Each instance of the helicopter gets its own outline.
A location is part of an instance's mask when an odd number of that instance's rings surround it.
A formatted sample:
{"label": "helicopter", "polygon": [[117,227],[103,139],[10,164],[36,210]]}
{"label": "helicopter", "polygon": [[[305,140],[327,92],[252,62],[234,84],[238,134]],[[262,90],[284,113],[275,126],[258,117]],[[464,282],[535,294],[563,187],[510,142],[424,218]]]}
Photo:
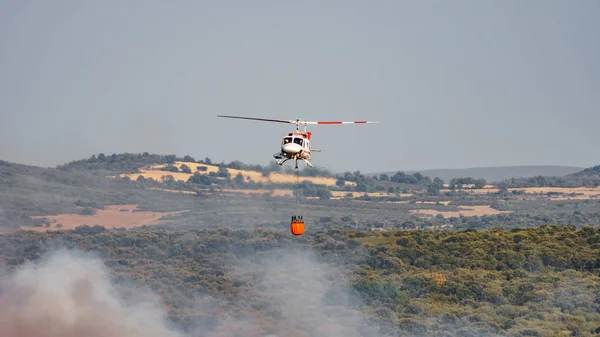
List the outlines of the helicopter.
{"label": "helicopter", "polygon": [[[311,132],[307,131],[307,125],[329,125],[352,124],[365,124],[378,123],[374,121],[301,121],[300,119],[292,120],[285,120],[250,117],[218,115],[216,117],[242,119],[292,124],[296,124],[296,130],[285,135],[282,140],[280,151],[274,154],[275,162],[280,166],[288,160],[295,160],[295,168],[298,169],[298,160],[304,161],[309,167],[313,167],[310,158],[311,152],[321,152],[321,150],[311,148]],[[304,124],[304,132],[300,131],[300,124]]]}

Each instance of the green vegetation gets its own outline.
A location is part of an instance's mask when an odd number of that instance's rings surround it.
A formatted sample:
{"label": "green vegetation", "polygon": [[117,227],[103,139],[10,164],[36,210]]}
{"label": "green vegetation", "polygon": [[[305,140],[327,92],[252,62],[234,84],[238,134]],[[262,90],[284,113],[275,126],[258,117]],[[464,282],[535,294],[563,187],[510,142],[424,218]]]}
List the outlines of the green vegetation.
{"label": "green vegetation", "polygon": [[[272,172],[294,172],[289,167],[249,165],[236,161],[218,164],[218,171],[208,173],[189,166],[175,167],[177,161],[213,164],[210,158],[197,161],[189,156],[143,154],[100,155],[52,168],[41,168],[0,161],[0,230],[0,258],[9,270],[58,246],[96,251],[112,271],[114,283],[147,286],[163,298],[171,321],[186,329],[210,329],[218,317],[244,317],[255,322],[257,335],[271,334],[301,336],[326,334],[334,321],[341,327],[363,331],[363,335],[380,336],[363,330],[375,326],[383,335],[474,336],[483,334],[521,336],[592,336],[600,333],[600,231],[600,200],[550,192],[527,193],[510,187],[549,186],[598,186],[600,165],[562,177],[537,177],[506,180],[495,190],[478,194],[470,192],[485,187],[487,180],[468,177],[450,179],[446,188],[441,178],[401,172],[371,176],[356,171],[335,175],[325,170],[304,168],[301,176],[324,176],[338,179],[333,187],[304,182],[299,185],[249,182],[243,175],[232,175],[227,169],[254,170],[266,175]],[[64,213],[81,214],[91,219],[108,205],[136,204],[143,211],[184,211],[164,218],[160,225],[110,230],[100,225],[44,232],[17,231],[20,226],[50,227],[48,221],[31,217]],[[226,195],[224,189],[268,189],[293,188],[306,222],[306,235],[297,238],[289,234],[289,218],[297,211],[295,197]],[[162,180],[109,178],[157,164],[166,164]],[[478,205],[509,213],[469,216],[424,215],[429,211],[456,212]],[[200,296],[210,296],[211,310],[197,309]],[[188,181],[177,181],[167,174],[174,172],[190,173]],[[350,192],[358,192],[358,197],[333,198]],[[302,317],[292,316],[290,307],[301,310]]]}
{"label": "green vegetation", "polygon": [[[512,166],[490,167],[469,168],[459,169],[431,169],[419,171],[422,175],[434,177],[439,177],[446,181],[461,177],[471,177],[475,179],[483,179],[490,182],[496,182],[517,177],[551,176],[563,176],[581,171],[584,168],[568,166],[544,165],[531,165],[527,166]],[[392,175],[396,172],[391,173],[387,172],[388,175]],[[410,174],[415,172],[406,172]]]}
{"label": "green vegetation", "polygon": [[548,177],[540,176],[525,178],[514,178],[502,181],[501,184],[506,187],[513,187],[517,188],[530,187],[596,187],[600,186],[600,165],[588,168],[581,171],[563,176],[552,176]]}
{"label": "green vegetation", "polygon": [[[222,189],[263,189],[290,188],[301,201],[301,209],[307,221],[313,224],[308,230],[392,228],[412,229],[443,228],[460,230],[471,229],[532,227],[543,224],[553,224],[581,226],[599,224],[598,200],[547,200],[554,192],[529,197],[517,190],[509,191],[506,186],[501,186],[500,191],[481,194],[469,194],[470,190],[486,184],[485,180],[466,177],[449,180],[449,191],[442,192],[444,181],[438,178],[431,179],[418,173],[410,174],[398,172],[393,175],[367,176],[358,171],[339,174],[337,186],[331,187],[309,183],[272,185],[248,181],[241,175],[232,176],[226,168],[254,169],[264,173],[283,170],[273,163],[265,167],[258,165],[247,165],[237,161],[219,164],[219,171],[207,173],[198,170],[184,183],[166,175],[179,169],[171,164],[180,161],[214,164],[210,158],[196,161],[188,156],[142,154],[101,154],[53,168],[41,168],[0,161],[0,229],[13,230],[25,225],[45,226],[45,220],[30,217],[66,213],[93,215],[94,210],[113,204],[138,204],[141,210],[154,211],[187,211],[180,215],[169,217],[161,227],[171,229],[216,227],[226,225],[238,228],[251,228],[260,227],[284,229],[290,216],[296,209],[293,199],[273,196],[226,196],[218,191]],[[431,209],[442,212],[455,212],[472,205],[490,205],[494,209],[511,213],[465,217],[425,216],[411,213],[418,210]],[[137,169],[154,164],[166,164],[163,180],[157,181],[141,177],[134,180],[126,178],[107,178],[122,173],[134,173]],[[328,171],[305,168],[300,171],[305,176],[332,176]],[[336,201],[332,194],[337,191],[362,193],[357,197],[346,197]],[[574,177],[595,177],[598,167],[580,171]],[[189,191],[193,194],[165,192],[157,189]],[[371,192],[384,192],[388,195],[370,195]],[[344,185],[345,181],[355,182],[356,186]],[[194,171],[189,167],[182,167],[183,171]],[[289,166],[284,171],[293,171]]]}
{"label": "green vegetation", "polygon": [[[549,225],[526,229],[449,232],[435,231],[396,231],[381,233],[349,231],[331,231],[295,238],[281,231],[261,230],[189,230],[176,232],[157,230],[107,231],[100,227],[82,227],[74,231],[41,233],[23,232],[0,236],[0,253],[9,269],[40,256],[50,247],[75,247],[98,252],[112,270],[115,281],[124,284],[131,282],[151,289],[164,299],[172,321],[187,329],[230,312],[251,316],[260,323],[262,334],[301,336],[296,330],[307,331],[325,326],[326,318],[318,316],[332,310],[338,314],[360,311],[372,323],[387,332],[420,334],[434,336],[458,336],[488,334],[527,336],[555,336],[559,335],[594,336],[600,325],[600,232],[597,228]],[[319,315],[295,316],[289,306],[301,306],[310,302]],[[211,310],[192,310],[201,296],[210,296],[214,302]],[[302,287],[295,283],[309,282],[312,286]]]}

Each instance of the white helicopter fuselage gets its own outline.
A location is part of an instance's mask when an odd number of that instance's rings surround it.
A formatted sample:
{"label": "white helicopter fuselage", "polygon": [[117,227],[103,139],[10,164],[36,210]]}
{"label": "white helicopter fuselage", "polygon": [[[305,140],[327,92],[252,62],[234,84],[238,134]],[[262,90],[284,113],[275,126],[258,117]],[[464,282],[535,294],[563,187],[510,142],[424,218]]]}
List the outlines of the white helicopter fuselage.
{"label": "white helicopter fuselage", "polygon": [[277,164],[281,165],[288,160],[303,160],[312,168],[312,164],[309,162],[311,151],[310,142],[311,132],[296,132],[292,133],[288,133],[282,140],[280,151],[273,156],[277,159]]}
{"label": "white helicopter fuselage", "polygon": [[289,159],[310,159],[310,140],[308,135],[300,133],[291,133],[284,137],[281,144],[281,155]]}

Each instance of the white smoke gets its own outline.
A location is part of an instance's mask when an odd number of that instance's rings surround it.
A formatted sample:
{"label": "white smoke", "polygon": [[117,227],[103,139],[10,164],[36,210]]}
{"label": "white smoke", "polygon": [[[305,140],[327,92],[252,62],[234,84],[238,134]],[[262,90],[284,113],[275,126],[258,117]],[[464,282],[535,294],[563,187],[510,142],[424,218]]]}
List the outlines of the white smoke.
{"label": "white smoke", "polygon": [[[317,336],[330,337],[337,336],[356,337],[365,336],[380,337],[379,328],[368,323],[366,318],[361,311],[350,304],[358,298],[353,298],[346,289],[347,283],[341,272],[324,263],[319,261],[315,253],[311,251],[279,248],[253,254],[239,261],[235,273],[253,281],[252,293],[255,299],[263,297],[261,315],[266,313],[275,322],[271,336]],[[219,324],[219,332],[226,336],[233,336],[230,326],[230,319]],[[248,327],[256,327],[256,321],[247,320]],[[249,333],[244,336],[255,336]]]}
{"label": "white smoke", "polygon": [[[196,322],[195,327],[186,333],[169,326],[164,305],[151,292],[141,292],[143,298],[131,298],[121,291],[126,290],[139,294],[139,289],[113,285],[111,272],[96,255],[74,250],[61,249],[47,255],[34,262],[27,262],[2,278],[0,285],[0,336],[5,337],[167,337],[213,337],[238,336],[253,337],[314,336],[324,337],[343,336],[351,337],[368,336],[375,337],[382,336],[377,325],[370,323],[358,307],[352,305],[357,299],[352,297],[347,289],[348,284],[342,271],[320,261],[313,251],[284,248],[251,253],[239,260],[231,277],[250,280],[240,297],[233,300],[238,303],[224,303],[224,299],[216,299],[209,296],[197,296],[195,307],[190,310],[213,318]],[[238,306],[238,310],[225,309]]]}
{"label": "white smoke", "polygon": [[91,255],[74,251],[60,250],[41,259],[35,263],[27,262],[13,273],[3,277],[1,285],[0,304],[0,335],[4,337],[105,337],[109,336],[120,337],[182,337],[179,333],[167,328],[165,313],[159,302],[151,299],[124,301],[111,282],[109,271],[100,260]]}

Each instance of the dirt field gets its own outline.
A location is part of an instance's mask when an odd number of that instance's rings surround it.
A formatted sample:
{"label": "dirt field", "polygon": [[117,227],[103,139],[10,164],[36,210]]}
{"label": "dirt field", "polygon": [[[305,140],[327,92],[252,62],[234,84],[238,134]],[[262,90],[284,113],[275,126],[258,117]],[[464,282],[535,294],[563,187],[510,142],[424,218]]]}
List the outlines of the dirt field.
{"label": "dirt field", "polygon": [[[474,184],[466,184],[462,185],[463,189],[469,189],[476,185]],[[485,186],[484,184],[484,189],[496,188],[495,187],[494,185],[486,184]],[[448,188],[450,184],[446,183],[442,185],[444,188]]]}
{"label": "dirt field", "polygon": [[[600,187],[594,188],[587,188],[583,187],[575,188],[547,187],[535,187],[533,188],[509,188],[508,192],[517,191],[523,191],[527,194],[535,194],[558,193],[562,193],[565,195],[555,195],[549,197],[552,199],[560,200],[573,199],[579,199],[600,198]],[[464,192],[472,194],[481,194],[494,193],[498,192],[498,188],[488,187],[482,189],[463,189]],[[444,193],[451,191],[448,189],[441,189],[439,192]],[[574,196],[568,196],[568,194],[579,194]]]}
{"label": "dirt field", "polygon": [[436,210],[430,209],[410,210],[410,212],[415,214],[435,217],[436,215],[441,214],[446,218],[453,217],[459,217],[461,214],[466,217],[471,216],[477,216],[498,214],[505,213],[510,213],[510,211],[499,211],[494,209],[489,206],[457,206],[463,211],[453,211],[441,212]]}
{"label": "dirt field", "polygon": [[523,190],[527,193],[541,193],[543,194],[551,192],[551,193],[578,194],[588,197],[596,196],[600,196],[600,187],[594,188],[587,188],[583,187],[575,188],[546,187],[538,187],[534,188],[527,188],[519,189],[517,188],[513,189],[509,189],[509,191],[516,190]]}
{"label": "dirt field", "polygon": [[[287,174],[275,173],[271,173],[268,177],[264,177],[261,172],[232,169],[227,169],[233,179],[239,172],[243,175],[246,181],[252,181],[257,182],[279,184],[292,184],[296,182],[296,176]],[[139,175],[159,181],[161,181],[163,176],[171,175],[176,180],[186,181],[193,175],[188,173],[178,172],[171,172],[159,170],[167,165],[155,165],[148,168],[139,170],[140,173],[128,174],[121,175],[121,177],[128,177],[133,180],[137,179]],[[180,169],[183,164],[187,165],[194,172],[198,172],[202,174],[208,174],[211,172],[218,172],[219,168],[218,166],[188,162],[176,162],[172,165]],[[318,177],[300,177],[300,181],[309,181],[316,184],[331,186],[335,186],[336,182],[336,178]],[[207,171],[198,171],[201,166],[207,167]],[[345,184],[354,186],[355,182],[345,182]]]}
{"label": "dirt field", "polygon": [[450,201],[416,201],[415,204],[439,204],[448,205],[452,202]]}
{"label": "dirt field", "polygon": [[155,190],[159,191],[175,193],[191,194],[195,194],[197,193],[193,191],[181,190],[168,189],[156,188],[148,188],[151,190]]}
{"label": "dirt field", "polygon": [[[477,189],[464,189],[460,191],[471,194],[483,194],[494,193],[498,192],[498,189],[497,188],[489,187],[491,188]],[[449,189],[440,189],[440,193],[444,193],[451,192],[451,190]],[[455,191],[459,191],[458,189]]]}
{"label": "dirt field", "polygon": [[288,196],[293,196],[293,191],[290,189],[277,189],[273,190],[261,189],[248,190],[236,189],[221,189],[220,191],[222,192],[240,194],[244,194],[248,195],[253,194],[269,194],[275,197]]}
{"label": "dirt field", "polygon": [[[167,212],[163,213],[157,212],[134,212],[138,205],[113,205],[106,206],[104,210],[97,210],[96,215],[62,214],[51,216],[37,216],[32,218],[47,218],[51,223],[51,227],[38,227],[24,226],[20,229],[43,231],[61,229],[73,229],[79,226],[86,225],[90,226],[99,225],[103,226],[108,229],[117,228],[129,228],[138,227],[144,225],[151,225],[160,223],[160,218],[167,215],[177,214],[181,212]],[[62,225],[59,229],[57,226],[58,224]]]}
{"label": "dirt field", "polygon": [[[331,191],[332,197],[339,198],[343,198],[350,194],[351,194],[353,198],[360,197],[366,194],[367,195],[371,197],[394,197],[395,195],[394,193],[382,192],[361,192],[341,191]],[[410,197],[414,194],[408,193],[404,194],[399,194],[400,197]]]}
{"label": "dirt field", "polygon": [[[266,189],[217,189],[215,193],[240,194],[250,195],[253,194],[263,194],[261,195],[269,194],[274,197],[293,196],[293,191],[290,189],[272,189],[274,190]],[[156,188],[149,188],[155,190],[166,192],[177,193],[192,194],[196,194],[196,192],[183,190],[166,189]],[[204,193],[211,194],[210,192],[203,191]]]}

